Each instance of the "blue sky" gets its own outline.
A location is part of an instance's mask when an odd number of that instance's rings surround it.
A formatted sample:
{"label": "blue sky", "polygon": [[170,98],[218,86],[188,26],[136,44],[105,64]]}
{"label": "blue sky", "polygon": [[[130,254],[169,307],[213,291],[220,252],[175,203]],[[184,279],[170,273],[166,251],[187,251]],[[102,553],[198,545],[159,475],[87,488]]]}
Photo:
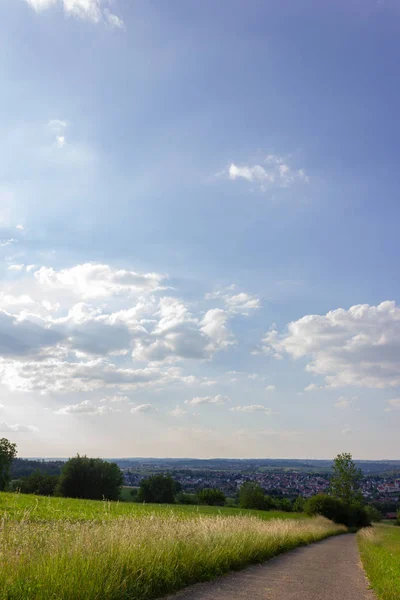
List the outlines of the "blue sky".
{"label": "blue sky", "polygon": [[229,2],[96,0],[4,0],[0,32],[0,259],[0,434],[16,441],[22,456],[69,456],[77,452],[103,456],[157,456],[330,457],[344,450],[359,458],[398,458],[396,439],[400,415],[400,343],[398,198],[400,9],[397,1],[233,1]]}

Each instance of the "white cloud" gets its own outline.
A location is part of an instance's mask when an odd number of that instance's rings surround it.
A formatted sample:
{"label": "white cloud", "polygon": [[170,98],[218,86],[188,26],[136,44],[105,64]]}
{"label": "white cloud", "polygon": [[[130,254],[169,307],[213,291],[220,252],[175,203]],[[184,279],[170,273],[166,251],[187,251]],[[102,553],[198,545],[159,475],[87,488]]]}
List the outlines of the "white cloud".
{"label": "white cloud", "polygon": [[234,293],[236,285],[232,285],[206,295],[206,300],[212,300],[219,299],[223,301],[228,312],[235,314],[240,314],[246,316],[250,316],[251,312],[260,308],[261,306],[260,299],[245,292],[238,293]]}
{"label": "white cloud", "polygon": [[324,315],[308,315],[289,324],[286,333],[280,336],[276,330],[270,331],[264,339],[264,351],[281,357],[286,354],[294,358],[310,358],[306,368],[310,372],[324,376],[328,387],[355,386],[383,389],[400,386],[400,364],[398,358],[400,354],[400,309],[393,301],[386,301],[377,306],[371,306],[366,304],[353,306],[349,310],[341,309],[333,310]]}
{"label": "white cloud", "polygon": [[276,386],[274,385],[267,385],[265,388],[266,391],[274,391],[276,388]]}
{"label": "white cloud", "polygon": [[24,433],[33,432],[37,431],[37,428],[33,426],[27,425],[19,425],[21,424],[10,425],[4,422],[0,422],[0,433]]}
{"label": "white cloud", "polygon": [[321,386],[318,385],[314,383],[309,383],[304,389],[305,392],[311,392],[316,391],[322,389]]}
{"label": "white cloud", "polygon": [[56,414],[63,415],[77,415],[100,416],[105,415],[116,411],[110,407],[106,406],[96,406],[91,400],[86,400],[80,403],[72,405],[67,405],[58,410]]}
{"label": "white cloud", "polygon": [[57,136],[56,139],[57,147],[62,149],[66,142],[65,136]]}
{"label": "white cloud", "polygon": [[187,414],[188,412],[188,411],[178,405],[168,413],[174,417],[179,417]]}
{"label": "white cloud", "polygon": [[397,410],[400,410],[400,398],[393,398],[395,399],[391,399],[386,402],[387,405],[385,409],[385,412],[389,412]]}
{"label": "white cloud", "polygon": [[352,432],[352,430],[350,426],[348,425],[344,425],[342,430],[342,434],[345,435],[350,435]]}
{"label": "white cloud", "polygon": [[233,412],[250,413],[254,413],[261,412],[267,415],[273,414],[272,413],[271,409],[264,407],[266,406],[260,405],[245,405],[243,406],[236,406],[230,409]]}
{"label": "white cloud", "polygon": [[132,408],[130,412],[134,414],[139,413],[146,413],[155,412],[158,410],[151,404],[143,404]]}
{"label": "white cloud", "polygon": [[17,224],[16,227],[16,229],[22,231],[24,230],[24,226],[21,224]]}
{"label": "white cloud", "polygon": [[111,4],[110,0],[25,0],[35,11],[40,12],[45,10],[53,6],[58,5],[62,6],[64,11],[67,16],[72,16],[78,19],[89,21],[96,23],[104,22],[113,27],[122,28],[124,24],[121,18],[111,12],[106,6]]}
{"label": "white cloud", "polygon": [[344,396],[342,396],[334,403],[334,407],[341,410],[344,410],[350,407],[350,406],[355,399],[356,398],[348,398]]}
{"label": "white cloud", "polygon": [[17,240],[13,238],[8,238],[10,239],[6,239],[0,240],[0,248],[2,247],[6,247],[17,242]]}
{"label": "white cloud", "polygon": [[185,403],[186,405],[195,406],[207,404],[213,404],[220,405],[225,404],[230,401],[230,398],[219,394],[215,396],[195,397],[190,400],[186,400]]}
{"label": "white cloud", "polygon": [[288,187],[296,183],[307,183],[309,178],[303,169],[294,169],[288,165],[286,160],[282,157],[274,155],[268,155],[264,160],[262,165],[238,165],[233,163],[229,166],[228,171],[229,179],[234,180],[242,178],[252,183],[257,183],[263,192],[271,186],[282,187]]}
{"label": "white cloud", "polygon": [[92,298],[100,298],[112,295],[124,294],[135,295],[142,292],[155,291],[159,289],[164,276],[156,273],[139,274],[133,271],[113,269],[112,267],[103,264],[85,263],[70,268],[57,271],[52,268],[42,267],[34,274],[41,285],[50,289],[69,290],[85,299]]}
{"label": "white cloud", "polygon": [[112,404],[129,402],[129,398],[128,396],[120,395],[115,395],[113,396],[105,396],[107,397],[101,399],[99,403],[110,403]]}
{"label": "white cloud", "polygon": [[8,270],[13,271],[21,272],[24,268],[24,264],[13,264],[8,266]]}

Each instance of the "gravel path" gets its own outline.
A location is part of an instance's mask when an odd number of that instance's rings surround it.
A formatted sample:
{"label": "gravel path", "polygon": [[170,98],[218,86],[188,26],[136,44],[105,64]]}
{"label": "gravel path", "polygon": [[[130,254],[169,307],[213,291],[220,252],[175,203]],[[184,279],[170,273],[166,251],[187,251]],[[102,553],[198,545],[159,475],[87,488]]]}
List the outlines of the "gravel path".
{"label": "gravel path", "polygon": [[230,573],[213,581],[194,585],[169,598],[175,600],[374,600],[375,596],[368,588],[368,583],[360,562],[355,534],[348,534],[330,538],[320,542],[291,551],[261,565],[252,566],[240,572]]}

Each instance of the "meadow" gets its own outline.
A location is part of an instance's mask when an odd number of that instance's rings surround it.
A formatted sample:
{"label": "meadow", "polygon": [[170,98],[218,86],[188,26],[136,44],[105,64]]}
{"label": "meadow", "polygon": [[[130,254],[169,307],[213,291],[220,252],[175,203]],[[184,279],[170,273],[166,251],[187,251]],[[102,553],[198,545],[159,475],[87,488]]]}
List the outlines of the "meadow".
{"label": "meadow", "polygon": [[377,596],[381,600],[398,600],[400,597],[400,528],[393,525],[378,524],[371,528],[367,528],[359,531],[358,536],[359,546],[363,564],[372,587]]}
{"label": "meadow", "polygon": [[0,598],[7,600],[147,600],[160,597],[197,581],[203,581],[232,569],[238,569],[250,563],[262,561],[295,547],[344,532],[345,528],[334,524],[323,518],[300,518],[290,513],[264,513],[207,507],[179,506],[152,506],[36,497],[13,494],[0,494]]}

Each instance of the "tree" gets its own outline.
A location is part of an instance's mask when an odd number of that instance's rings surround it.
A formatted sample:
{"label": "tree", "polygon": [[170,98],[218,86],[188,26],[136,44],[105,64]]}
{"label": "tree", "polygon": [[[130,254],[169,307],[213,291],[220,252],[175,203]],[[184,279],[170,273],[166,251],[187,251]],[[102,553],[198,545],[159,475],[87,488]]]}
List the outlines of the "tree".
{"label": "tree", "polygon": [[165,475],[161,474],[155,474],[141,481],[138,496],[138,502],[155,503],[161,503],[170,504],[175,502],[175,497],[181,486],[169,474]]}
{"label": "tree", "polygon": [[362,502],[362,496],[360,486],[360,482],[362,478],[362,474],[361,470],[357,468],[352,458],[351,454],[348,453],[338,454],[334,460],[334,464],[332,468],[333,473],[331,477],[330,488],[332,496],[343,502],[347,506],[355,502]]}
{"label": "tree", "polygon": [[23,477],[13,483],[13,488],[24,494],[33,494],[47,496],[52,496],[58,484],[59,478],[57,475],[49,475],[41,473],[39,470],[37,470],[27,477]]}
{"label": "tree", "polygon": [[75,498],[92,499],[99,500],[103,499],[112,500],[118,500],[123,482],[123,475],[117,464],[108,462],[98,458],[95,459],[77,455],[66,462],[61,473],[59,483],[56,489],[56,494],[61,496]]}
{"label": "tree", "polygon": [[319,514],[337,523],[344,523],[346,520],[346,512],[343,503],[339,500],[327,494],[320,493],[309,498],[306,502],[304,508],[304,512],[310,516]]}
{"label": "tree", "polygon": [[224,493],[220,490],[215,488],[206,488],[202,490],[197,494],[199,504],[204,504],[212,506],[224,506],[226,498]]}
{"label": "tree", "polygon": [[378,509],[371,505],[368,505],[364,507],[369,519],[372,523],[375,522],[380,522],[382,519],[382,514]]}
{"label": "tree", "polygon": [[9,483],[10,479],[10,471],[12,463],[17,453],[17,448],[15,443],[11,443],[8,439],[4,438],[0,438],[0,491],[4,491],[7,487]]}
{"label": "tree", "polygon": [[267,510],[267,504],[265,495],[264,491],[260,485],[256,482],[249,481],[244,483],[241,487],[239,491],[239,503],[240,507],[246,509],[250,509]]}
{"label": "tree", "polygon": [[303,512],[304,510],[305,505],[306,501],[305,500],[302,496],[298,496],[295,500],[293,504],[293,511],[296,512]]}

